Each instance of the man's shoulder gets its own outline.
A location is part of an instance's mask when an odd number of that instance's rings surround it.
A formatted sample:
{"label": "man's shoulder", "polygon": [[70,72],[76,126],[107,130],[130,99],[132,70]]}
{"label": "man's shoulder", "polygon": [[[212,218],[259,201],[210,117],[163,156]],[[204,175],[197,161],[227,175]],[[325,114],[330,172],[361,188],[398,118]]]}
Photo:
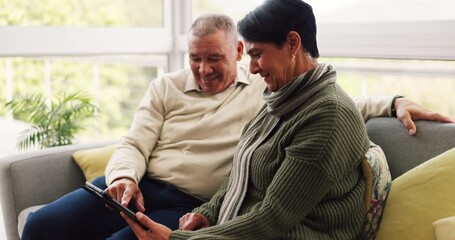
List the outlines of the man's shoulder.
{"label": "man's shoulder", "polygon": [[164,87],[165,88],[169,88],[167,87],[172,86],[183,91],[188,81],[194,81],[192,75],[192,73],[190,69],[183,69],[177,71],[166,73],[160,76],[153,80],[152,84],[160,88]]}
{"label": "man's shoulder", "polygon": [[189,80],[192,76],[192,73],[190,69],[183,69],[172,72],[166,73],[160,78],[165,81],[178,82],[185,82]]}

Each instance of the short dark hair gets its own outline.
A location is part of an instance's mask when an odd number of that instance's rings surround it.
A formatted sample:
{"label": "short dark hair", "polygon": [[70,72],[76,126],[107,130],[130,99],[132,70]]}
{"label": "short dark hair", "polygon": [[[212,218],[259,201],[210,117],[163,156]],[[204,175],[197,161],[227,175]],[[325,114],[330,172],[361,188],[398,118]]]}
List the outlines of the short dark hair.
{"label": "short dark hair", "polygon": [[257,42],[268,42],[273,43],[279,47],[282,47],[286,40],[287,35],[291,31],[295,31],[300,35],[303,47],[306,51],[310,53],[312,57],[316,58],[320,57],[317,45],[316,36],[317,31],[315,17],[313,13],[312,7],[308,4],[300,0],[266,0],[263,4],[259,6],[245,16],[238,24],[238,31],[246,41]]}

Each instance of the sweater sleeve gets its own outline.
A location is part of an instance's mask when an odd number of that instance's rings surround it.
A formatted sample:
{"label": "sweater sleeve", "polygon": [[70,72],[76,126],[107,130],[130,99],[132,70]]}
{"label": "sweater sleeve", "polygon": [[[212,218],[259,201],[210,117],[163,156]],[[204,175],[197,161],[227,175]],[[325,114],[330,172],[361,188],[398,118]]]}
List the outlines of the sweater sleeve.
{"label": "sweater sleeve", "polygon": [[211,200],[194,209],[192,212],[199,213],[203,215],[208,219],[211,226],[215,225],[218,219],[220,208],[227,190],[228,182],[227,180],[226,180],[211,199]]}
{"label": "sweater sleeve", "polygon": [[[278,151],[283,151],[284,158],[272,180],[262,201],[257,203],[245,214],[237,217],[223,224],[213,226],[195,231],[175,231],[172,235],[172,239],[277,239],[284,236],[295,226],[303,221],[323,200],[336,183],[346,175],[353,174],[368,146],[368,140],[365,133],[363,124],[355,109],[351,109],[349,113],[326,109],[331,114],[315,114],[312,121],[305,121],[303,115],[296,116],[292,131],[294,132],[285,146],[280,146]],[[352,196],[347,196],[343,201],[349,202],[353,199],[357,200],[363,193],[358,191]],[[320,107],[318,111],[325,111]],[[353,177],[358,180],[358,175]],[[251,173],[257,169],[251,169]]]}
{"label": "sweater sleeve", "polygon": [[161,79],[155,79],[150,83],[145,95],[141,101],[130,128],[127,134],[122,138],[119,146],[113,154],[105,170],[106,182],[109,185],[118,178],[130,178],[138,183],[145,173],[148,162],[152,151],[159,137],[164,118],[164,108],[161,94],[166,91],[159,90]]}
{"label": "sweater sleeve", "polygon": [[351,97],[363,117],[365,122],[371,118],[378,117],[391,117],[391,104],[394,96],[382,96],[364,97],[359,96],[357,97]]}

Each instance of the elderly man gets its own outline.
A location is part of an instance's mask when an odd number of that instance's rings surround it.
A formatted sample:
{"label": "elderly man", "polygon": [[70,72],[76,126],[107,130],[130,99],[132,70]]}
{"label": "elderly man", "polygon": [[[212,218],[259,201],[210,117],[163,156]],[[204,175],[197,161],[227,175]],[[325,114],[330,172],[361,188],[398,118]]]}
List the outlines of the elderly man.
{"label": "elderly man", "polygon": [[[198,18],[192,26],[189,33],[189,58],[190,68],[168,74],[152,81],[139,107],[129,131],[112,157],[106,169],[105,176],[97,179],[92,183],[105,190],[124,206],[129,205],[133,210],[143,212],[153,220],[174,229],[178,229],[178,219],[185,214],[209,199],[229,176],[233,155],[243,127],[258,111],[264,102],[261,95],[266,87],[260,76],[250,74],[247,66],[238,66],[237,61],[241,60],[244,49],[243,42],[238,40],[235,26],[231,18],[221,15],[207,15]],[[77,190],[29,215],[23,234],[24,239],[137,239],[131,229],[119,214],[104,207],[102,202],[82,190]],[[415,133],[415,127],[411,119],[425,119],[443,121],[451,121],[443,116],[427,111],[417,104],[405,98],[382,97],[357,99],[356,103],[365,118],[379,116],[390,116],[393,107],[411,134]]]}

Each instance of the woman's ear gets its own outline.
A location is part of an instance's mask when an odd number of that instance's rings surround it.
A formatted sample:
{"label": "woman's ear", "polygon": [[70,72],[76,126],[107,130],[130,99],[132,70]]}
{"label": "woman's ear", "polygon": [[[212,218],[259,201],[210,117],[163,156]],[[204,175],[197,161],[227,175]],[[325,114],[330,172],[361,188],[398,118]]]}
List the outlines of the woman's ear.
{"label": "woman's ear", "polygon": [[299,34],[295,31],[290,31],[287,36],[287,41],[289,44],[291,52],[292,55],[296,55],[299,50],[301,47],[301,39]]}

